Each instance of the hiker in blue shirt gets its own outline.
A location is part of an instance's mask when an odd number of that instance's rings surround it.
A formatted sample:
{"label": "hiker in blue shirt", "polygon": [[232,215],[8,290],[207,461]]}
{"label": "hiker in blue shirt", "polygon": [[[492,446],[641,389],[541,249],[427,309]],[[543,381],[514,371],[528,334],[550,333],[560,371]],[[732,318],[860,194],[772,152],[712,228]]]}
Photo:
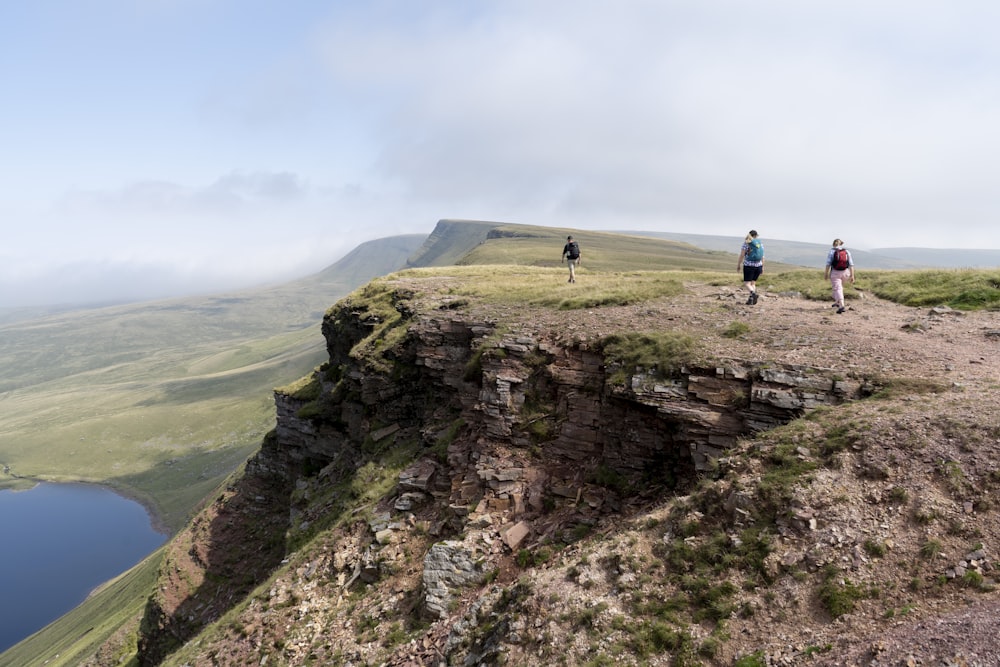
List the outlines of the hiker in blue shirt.
{"label": "hiker in blue shirt", "polygon": [[764,259],[764,249],[756,230],[750,230],[742,245],[738,261],[738,272],[742,270],[744,285],[750,293],[746,302],[747,305],[755,305],[758,300],[758,294],[756,290],[756,282],[763,273]]}
{"label": "hiker in blue shirt", "polygon": [[833,305],[837,307],[837,313],[842,315],[845,311],[843,284],[844,279],[849,280],[853,285],[855,281],[855,272],[853,260],[850,253],[845,247],[842,239],[835,239],[827,256],[825,268],[825,278],[830,280],[832,289]]}

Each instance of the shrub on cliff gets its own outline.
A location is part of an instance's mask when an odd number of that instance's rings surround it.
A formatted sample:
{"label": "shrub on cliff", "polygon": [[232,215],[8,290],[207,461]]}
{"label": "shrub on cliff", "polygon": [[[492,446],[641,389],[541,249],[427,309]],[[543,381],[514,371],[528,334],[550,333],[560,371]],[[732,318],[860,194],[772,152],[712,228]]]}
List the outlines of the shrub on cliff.
{"label": "shrub on cliff", "polygon": [[601,343],[606,362],[609,366],[618,365],[626,375],[631,375],[639,368],[657,371],[665,376],[669,376],[683,366],[694,361],[697,349],[695,338],[683,333],[668,331],[664,332],[638,333],[631,332],[606,336]]}

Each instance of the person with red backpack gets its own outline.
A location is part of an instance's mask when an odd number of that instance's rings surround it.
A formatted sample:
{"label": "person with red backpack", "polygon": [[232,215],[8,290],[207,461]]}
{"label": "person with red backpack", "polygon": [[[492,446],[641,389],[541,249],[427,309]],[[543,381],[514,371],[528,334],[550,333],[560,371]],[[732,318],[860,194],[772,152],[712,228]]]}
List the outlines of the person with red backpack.
{"label": "person with red backpack", "polygon": [[854,285],[856,276],[852,257],[841,239],[835,239],[827,257],[825,269],[825,278],[831,281],[833,301],[838,314],[844,313],[846,309],[844,303],[843,281],[847,279]]}

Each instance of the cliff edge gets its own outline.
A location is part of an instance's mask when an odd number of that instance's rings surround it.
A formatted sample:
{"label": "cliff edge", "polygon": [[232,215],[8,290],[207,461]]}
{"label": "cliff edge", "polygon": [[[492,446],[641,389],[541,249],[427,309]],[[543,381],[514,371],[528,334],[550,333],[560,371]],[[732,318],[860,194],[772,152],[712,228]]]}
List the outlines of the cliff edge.
{"label": "cliff edge", "polygon": [[[843,315],[792,294],[764,294],[757,306],[745,306],[736,290],[677,278],[657,296],[578,305],[587,286],[556,284],[554,301],[506,298],[490,268],[410,270],[375,281],[334,305],[323,320],[329,361],[299,382],[276,392],[277,424],[255,457],[171,544],[142,624],[140,664],[420,665],[499,664],[633,665],[900,664],[896,659],[991,661],[1000,653],[989,636],[936,637],[927,622],[985,604],[975,619],[988,618],[996,597],[993,566],[1000,530],[994,493],[1000,484],[995,314],[906,308],[867,298]],[[520,281],[560,281],[551,270],[523,268]]]}

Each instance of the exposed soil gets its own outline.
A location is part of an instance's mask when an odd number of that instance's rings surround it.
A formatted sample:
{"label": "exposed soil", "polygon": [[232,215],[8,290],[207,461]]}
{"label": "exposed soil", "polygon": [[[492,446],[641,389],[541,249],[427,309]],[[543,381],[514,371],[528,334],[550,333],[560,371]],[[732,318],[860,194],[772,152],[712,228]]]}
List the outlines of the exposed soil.
{"label": "exposed soil", "polygon": [[[540,309],[529,314],[511,309],[493,313],[500,318],[528,320],[527,329],[560,331],[563,339],[594,339],[622,330],[651,331],[672,329],[691,332],[717,357],[842,369],[845,375],[856,373],[931,379],[949,384],[962,384],[972,389],[993,388],[1000,376],[1000,315],[994,312],[964,312],[955,310],[905,307],[858,292],[860,298],[849,301],[847,312],[838,315],[830,302],[807,301],[796,294],[770,294],[763,290],[756,306],[745,305],[746,291],[689,282],[687,295],[625,307],[604,307],[579,311]],[[750,332],[735,339],[718,335],[735,322],[747,323]]]}

